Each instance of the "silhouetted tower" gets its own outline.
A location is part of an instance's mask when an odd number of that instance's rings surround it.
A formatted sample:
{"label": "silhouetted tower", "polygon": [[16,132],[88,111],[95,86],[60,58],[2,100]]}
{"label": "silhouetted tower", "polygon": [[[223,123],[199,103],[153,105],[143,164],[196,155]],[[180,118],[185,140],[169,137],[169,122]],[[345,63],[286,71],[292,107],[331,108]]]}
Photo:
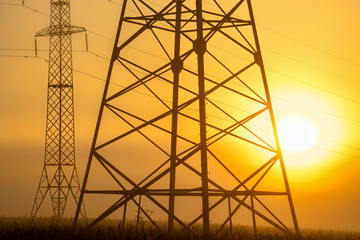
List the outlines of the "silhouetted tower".
{"label": "silhouetted tower", "polygon": [[167,218],[169,232],[176,226],[192,231],[195,224],[202,223],[204,233],[211,231],[209,222],[218,223],[218,231],[227,226],[231,229],[234,223],[253,225],[256,234],[256,225],[270,225],[290,234],[289,226],[299,232],[297,221],[278,138],[269,91],[250,0],[209,1],[193,0],[186,1],[178,0],[157,2],[138,0],[130,1],[124,0],[92,145],[75,220],[76,224],[84,196],[99,198],[96,202],[103,201],[102,210],[97,203],[98,214],[91,226],[121,209],[123,225],[127,218],[149,221],[158,227],[154,219]]}
{"label": "silhouetted tower", "polygon": [[[35,37],[49,36],[49,60],[48,83],[47,112],[45,149],[45,157],[44,164],[33,207],[31,213],[31,217],[35,217],[44,200],[46,195],[50,195],[52,206],[54,216],[62,219],[69,195],[75,200],[77,206],[80,190],[80,185],[75,164],[74,111],[73,86],[72,57],[72,49],[71,34],[87,31],[82,27],[72,26],[70,16],[70,0],[51,0],[50,22],[50,26],[36,33]],[[86,217],[85,210],[82,203],[80,213],[82,217]]]}

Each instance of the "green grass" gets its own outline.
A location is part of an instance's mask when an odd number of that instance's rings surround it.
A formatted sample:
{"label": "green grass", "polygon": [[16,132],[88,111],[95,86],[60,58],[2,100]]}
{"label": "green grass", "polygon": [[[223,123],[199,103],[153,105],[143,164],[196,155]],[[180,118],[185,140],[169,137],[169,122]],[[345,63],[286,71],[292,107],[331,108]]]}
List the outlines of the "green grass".
{"label": "green grass", "polygon": [[[138,240],[146,239],[148,240],[175,239],[208,239],[212,240],[223,239],[239,239],[247,240],[256,239],[251,227],[241,226],[233,227],[232,231],[225,229],[220,233],[216,235],[212,234],[206,237],[202,236],[200,227],[195,227],[194,230],[197,234],[195,235],[187,231],[183,231],[179,229],[175,230],[173,234],[169,234],[166,230],[166,225],[163,223],[158,223],[162,230],[159,230],[143,222],[137,227],[135,222],[129,222],[122,230],[121,225],[118,221],[107,220],[91,228],[86,228],[86,223],[80,223],[74,228],[71,219],[66,219],[60,222],[56,221],[51,218],[38,218],[32,221],[28,218],[8,218],[2,217],[0,220],[0,240],[7,239],[19,239],[23,240],[30,239],[39,240],[43,239],[58,240],[76,239],[81,240],[111,240],[115,239]],[[360,233],[348,232],[317,230],[302,230],[301,235],[303,240],[360,240]],[[271,228],[260,228],[258,231],[258,239],[265,240],[285,240],[300,239],[294,236],[285,235]],[[213,233],[218,227],[214,224],[211,228]]]}

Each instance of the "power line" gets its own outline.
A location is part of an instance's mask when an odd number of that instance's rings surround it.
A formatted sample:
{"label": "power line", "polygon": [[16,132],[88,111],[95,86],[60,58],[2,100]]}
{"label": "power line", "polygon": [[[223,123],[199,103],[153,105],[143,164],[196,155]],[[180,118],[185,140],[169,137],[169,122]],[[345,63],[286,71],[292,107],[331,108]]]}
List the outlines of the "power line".
{"label": "power line", "polygon": [[16,6],[24,7],[33,11],[36,13],[38,13],[49,17],[50,15],[44,12],[38,10],[29,6],[24,4],[24,2],[21,3],[23,4],[11,3],[1,3],[0,1],[0,5]]}
{"label": "power line", "polygon": [[[289,36],[274,30],[257,23],[256,22],[256,26],[272,32],[278,35],[287,39],[305,46],[316,50],[322,53],[327,55],[341,60],[352,64],[358,66],[360,66],[360,64],[357,63],[345,58],[329,52],[314,46]],[[203,1],[210,5],[214,6],[216,6],[207,1]]]}
{"label": "power line", "polygon": [[324,92],[346,100],[357,104],[360,104],[360,102],[358,101],[344,96],[333,92],[323,88],[317,86],[299,79],[291,76],[287,74],[283,73],[271,68],[267,67],[265,68],[280,75],[284,76],[288,78],[304,84],[305,85],[307,85],[311,87],[319,90]]}
{"label": "power line", "polygon": [[[336,14],[340,13],[342,15],[347,18],[349,17],[349,12],[346,12],[346,13],[342,11],[339,10],[341,9],[336,9],[323,5],[325,4],[320,4],[319,2],[315,2],[310,0],[305,0],[308,2],[314,5],[322,8],[325,9],[332,11],[334,14],[336,11]],[[359,17],[355,15],[350,13],[353,17]]]}
{"label": "power line", "polygon": [[[21,49],[23,48],[0,48],[0,50],[5,51],[31,51],[35,52],[35,50],[36,49],[25,48]],[[46,52],[50,50],[46,49],[37,49],[36,51],[42,51]],[[78,52],[84,52],[87,50],[75,50],[77,49],[71,51]]]}
{"label": "power line", "polygon": [[0,57],[13,57],[18,58],[16,57],[23,58],[27,58],[34,57],[36,56],[24,55],[10,55],[0,54]]}
{"label": "power line", "polygon": [[356,83],[360,83],[360,81],[358,80],[353,79],[334,72],[328,70],[314,65],[308,63],[297,59],[286,55],[273,50],[268,48],[262,47],[262,49],[264,49],[268,51],[273,52],[273,53],[291,60],[302,64],[310,67],[314,69],[316,69],[333,75],[336,76],[340,77],[349,81],[356,82]]}
{"label": "power line", "polygon": [[98,54],[91,51],[89,51],[87,52],[97,57],[104,59],[108,61],[110,61],[110,59]]}
{"label": "power line", "polygon": [[334,150],[321,147],[317,147],[320,149],[324,149],[323,150],[327,151],[341,155],[351,158],[355,159],[359,159],[359,157],[348,154],[342,153]]}
{"label": "power line", "polygon": [[327,139],[327,140],[336,144],[351,148],[357,150],[359,150],[360,152],[360,148],[349,145],[342,143],[329,139]]}
{"label": "power line", "polygon": [[[320,137],[320,139],[326,140],[334,143],[339,145],[354,149],[360,151],[360,148],[350,145],[342,143],[339,142],[328,138],[324,138]],[[339,152],[331,149],[329,149],[322,147],[316,147],[318,148],[327,151],[335,153],[341,155],[351,158],[358,159],[358,157],[344,153]],[[74,67],[74,71],[84,75],[95,79],[100,80],[105,82],[107,80],[106,79],[99,77],[93,75],[76,69]],[[140,91],[135,91],[141,94],[143,94],[147,96],[154,97],[153,95],[147,94]],[[125,87],[122,85],[117,83],[111,82],[110,81],[111,84],[116,85],[120,87]],[[340,117],[342,116],[334,115],[333,114],[323,111],[324,113],[332,115],[336,117]],[[38,57],[38,58],[47,62],[48,62],[48,60],[44,58],[40,57]],[[345,120],[353,121],[360,124],[360,122],[355,120],[347,119]],[[231,120],[220,118],[221,119],[226,121],[230,121]],[[93,53],[92,54],[96,56],[98,54]],[[219,117],[211,115],[214,117],[219,118]],[[286,100],[284,101],[291,102],[287,100]],[[296,104],[298,103],[293,103]]]}
{"label": "power line", "polygon": [[15,6],[22,6],[24,5],[13,3],[6,3],[0,2],[0,5],[4,5]]}
{"label": "power line", "polygon": [[342,57],[324,50],[299,40],[291,37],[287,35],[281,33],[269,28],[259,24],[255,24],[258,26],[264,29],[274,33],[282,37],[297,43],[313,49],[318,51],[329,56],[333,57],[352,64],[356,66],[360,67],[360,64],[357,63]]}
{"label": "power line", "polygon": [[101,34],[99,34],[95,32],[88,30],[88,32],[101,37],[110,41],[114,42],[114,39],[111,38],[103,35]]}
{"label": "power line", "polygon": [[[358,66],[360,66],[360,64],[357,63],[352,61],[345,58],[329,52],[319,48],[312,45],[299,40],[269,28],[264,26],[260,24],[255,24],[259,27],[274,33],[282,37],[305,46],[316,50],[322,53],[327,55],[341,60],[352,64]],[[50,16],[49,14],[39,11],[35,9],[24,4],[23,5],[19,4],[5,3],[0,3],[1,4],[7,5],[22,6],[32,10],[35,12],[48,16]],[[99,36],[103,37],[109,40],[113,41],[114,40],[110,38],[94,32],[90,32],[92,33]],[[122,4],[118,3],[117,2],[112,0],[107,0],[111,3],[115,4],[119,6],[122,6]],[[134,10],[126,8],[129,10],[135,12]]]}
{"label": "power line", "polygon": [[[287,103],[293,104],[307,108],[313,110],[317,112],[322,112],[322,113],[330,115],[334,117],[349,121],[359,124],[360,124],[360,121],[344,117],[344,116],[339,115],[335,114],[319,109],[314,108],[304,105],[298,103],[287,99],[282,98],[277,96],[271,95],[271,97],[278,99],[282,101],[289,102]],[[95,53],[91,51],[87,51],[91,54],[97,57],[102,58],[105,60],[110,61],[110,59],[103,56],[99,54]],[[280,74],[284,74],[275,70],[269,69],[276,72]],[[286,75],[285,75],[286,77],[291,78],[293,77]],[[343,96],[339,95],[339,97],[343,97],[344,98]],[[81,52],[86,52],[84,51],[78,51]],[[104,81],[106,80],[102,79],[100,79]],[[350,101],[356,101],[354,100],[350,99],[352,100]],[[296,80],[298,79],[293,79]],[[148,54],[150,54],[149,52]],[[151,55],[153,55],[152,53]],[[299,81],[301,81],[300,79]]]}
{"label": "power line", "polygon": [[[318,67],[313,65],[297,59],[286,55],[270,49],[268,48],[262,47],[262,48],[274,53],[278,55],[300,63],[318,70],[331,74],[335,76],[340,77],[344,79],[348,80],[352,82],[360,83],[360,81],[353,79],[350,78],[334,72],[328,70],[323,68]],[[88,31],[88,32],[106,39],[111,41],[113,42],[114,40],[106,36],[96,33],[92,31]],[[305,82],[301,82],[305,84],[307,83]],[[153,56],[155,56],[154,54]],[[238,55],[237,57],[239,57]],[[298,81],[297,79],[296,81]]]}
{"label": "power line", "polygon": [[[310,86],[319,90],[324,91],[330,94],[332,94],[350,101],[360,104],[360,102],[357,101],[343,96],[329,91],[325,89],[317,87],[318,86],[313,85],[301,80],[297,79],[286,74],[280,72],[276,70],[270,68],[266,68],[272,71],[292,79],[294,80]],[[0,48],[0,50],[13,51],[36,51],[33,49],[27,49],[5,48]],[[103,56],[99,54],[95,53],[91,51],[87,51],[91,54],[109,61],[110,59]],[[106,38],[110,40],[112,40],[111,39],[96,33],[92,32],[90,33],[92,33]],[[87,52],[84,50],[72,50],[75,52]],[[14,56],[12,55],[0,55],[0,56],[9,57]],[[158,57],[159,56],[157,56],[153,54],[147,53],[148,54]],[[36,50],[39,51],[49,51],[47,50]],[[137,50],[139,49],[133,48]]]}
{"label": "power line", "polygon": [[[330,149],[329,149],[322,147],[316,147],[318,148],[326,151],[335,153],[341,155],[351,158],[355,159],[359,159],[359,157],[358,157],[344,153]],[[328,138],[324,138],[320,137],[320,139],[326,140],[334,143],[339,145],[354,149],[360,151],[360,148],[356,147],[333,140]],[[107,81],[105,79],[98,77],[95,76],[75,69],[73,70],[84,75],[103,81]],[[224,119],[217,116],[207,114],[210,116],[221,119],[222,120],[229,121],[231,120]],[[153,95],[147,94],[139,91],[135,91],[141,94],[143,94],[147,96],[154,97]],[[121,85],[113,82],[110,83],[118,86],[123,87],[125,87]],[[195,109],[191,109],[191,110],[196,111]],[[359,123],[360,125],[360,122],[358,122]],[[254,129],[253,127],[252,129]],[[257,128],[256,130],[258,130]]]}
{"label": "power line", "polygon": [[[326,151],[335,153],[341,155],[351,158],[355,159],[359,159],[359,157],[354,156],[330,149],[329,149],[322,147],[316,147],[318,148]],[[324,138],[320,137],[321,139],[329,141],[334,143],[340,145],[360,151],[360,148],[356,147],[333,140],[328,138]],[[104,78],[98,77],[88,73],[75,69],[74,70],[74,71],[89,77],[91,77],[95,79],[100,80],[105,82],[106,81]],[[154,97],[153,95],[147,94],[140,91],[135,91],[141,94],[143,94],[147,96]],[[122,85],[117,83],[111,82],[110,81],[111,84],[116,85],[120,87],[125,87]],[[222,119],[221,120],[229,121],[231,120],[221,118],[213,115],[209,115],[218,118]],[[48,61],[47,59],[41,58],[43,60]],[[360,122],[353,120],[354,121],[360,124]],[[196,111],[195,109],[191,109],[191,110]],[[94,53],[93,53],[91,54],[98,55]]]}
{"label": "power line", "polygon": [[[267,67],[264,68],[267,70],[269,70],[284,76],[290,79],[294,80],[303,84],[327,93],[344,99],[355,103],[360,104],[360,102],[356,100],[346,97],[328,90],[317,86],[291,76],[274,69]],[[250,61],[250,60],[233,53],[234,52],[227,51],[218,47],[214,46],[212,46],[219,49],[232,55],[245,60]]]}
{"label": "power line", "polygon": [[[318,89],[345,99],[349,101],[351,101],[355,103],[360,104],[360,102],[329,91],[325,89],[320,88],[316,86],[303,81],[295,78],[286,74],[285,74],[273,69],[267,68],[268,69],[272,71],[294,80]],[[313,110],[320,111],[326,114],[327,114],[346,120],[354,122],[360,124],[360,122],[356,120],[351,119],[338,115],[327,112],[317,109],[312,108]],[[26,49],[6,48],[0,48],[0,50],[7,50],[22,51],[20,50],[29,51],[34,51],[34,49]],[[108,61],[111,60],[99,54],[98,54],[91,51],[87,51],[91,54],[97,57],[102,58]],[[281,98],[271,95],[274,97],[283,101],[286,101],[292,104],[294,104],[301,105],[301,104]],[[96,32],[90,32],[92,33],[105,38],[112,41],[113,40],[109,38],[100,34],[94,33]],[[74,52],[86,52],[83,50],[74,50]],[[146,53],[157,57],[159,57],[155,55],[150,53]],[[16,57],[28,57],[26,56],[13,56]],[[10,54],[5,56],[10,57]],[[241,56],[235,55],[239,58]],[[302,105],[302,106],[307,107],[307,106]],[[45,51],[47,50],[42,50]]]}
{"label": "power line", "polygon": [[[342,95],[317,86],[309,83],[305,81],[299,79],[286,74],[274,69],[267,67],[266,68],[266,69],[281,75],[293,80],[309,86],[316,89],[335,96],[341,98],[346,99],[344,100],[350,101],[357,104],[360,104],[360,102],[351,98],[346,97]],[[153,56],[157,57],[159,57],[155,55],[150,53],[146,53]],[[239,56],[232,53],[234,55],[240,58],[243,58]],[[108,58],[102,57],[103,58],[109,60]],[[349,80],[354,81],[356,80],[349,79]],[[134,49],[137,49],[133,47],[131,47]],[[359,81],[355,81],[358,83],[359,83]],[[315,66],[314,68],[316,68]]]}
{"label": "power line", "polygon": [[[277,34],[281,36],[290,40],[319,51],[328,55],[342,60],[353,64],[359,66],[358,64],[341,57],[318,48],[311,45],[290,37],[284,34],[282,34],[276,31],[263,26],[259,25],[260,27]],[[286,77],[310,86],[319,90],[324,91],[328,93],[355,103],[360,104],[358,101],[343,96],[321,88],[290,76],[273,69],[268,69]],[[282,54],[269,49],[265,49],[290,59],[320,70],[327,72],[331,74],[336,75],[349,80],[358,82],[358,81],[342,76],[324,69],[319,68],[310,64],[305,63],[301,61]],[[320,111],[326,114],[349,121],[351,121],[360,124],[360,121],[358,121],[351,119],[338,115],[312,108],[317,111]],[[39,11],[31,7],[23,5],[18,4],[6,3],[0,3],[0,4],[4,5],[23,6],[36,12],[44,15],[49,16],[49,14]],[[97,77],[93,75],[75,69],[73,70],[82,74],[105,82],[105,79]],[[325,139],[340,145],[341,145],[355,149],[360,150],[360,149],[353,146],[348,145],[329,139]],[[34,49],[21,49],[1,48],[0,50],[25,51],[34,51]],[[0,55],[0,56],[5,57],[23,57],[25,58],[30,57],[34,57],[36,56],[16,55]],[[114,40],[110,38],[92,31],[87,31],[93,34],[104,38],[108,40],[113,41]],[[300,104],[274,96],[272,96],[283,101],[286,101],[292,104],[296,104],[305,107],[307,107]],[[109,61],[109,59],[93,52],[89,51],[88,52],[93,55]],[[355,157],[350,155],[344,154],[331,150],[332,152],[344,155],[350,157]],[[111,0],[107,0],[110,2],[122,6],[122,5]],[[120,84],[112,83],[121,87],[125,87]],[[80,52],[85,52],[87,51],[81,50],[73,50]],[[39,57],[37,57],[46,61],[46,59]],[[40,51],[47,51],[45,50],[37,50]]]}
{"label": "power line", "polygon": [[[309,86],[311,87],[327,93],[344,99],[355,103],[360,104],[360,102],[358,101],[344,96],[333,92],[323,88],[317,86],[291,76],[274,69],[267,67],[264,68],[267,70],[269,70],[284,76],[288,78],[296,81]],[[250,60],[233,53],[234,52],[227,51],[218,47],[214,46],[212,46],[219,49],[232,55],[245,60],[250,61]]]}
{"label": "power line", "polygon": [[360,124],[360,121],[348,118],[335,114],[319,109],[311,107],[301,104],[298,103],[287,99],[282,98],[277,96],[271,95],[271,97],[277,99],[281,101],[288,102],[288,103],[297,105],[314,111],[323,113],[338,118],[348,121],[353,122],[359,124]]}
{"label": "power line", "polygon": [[122,6],[122,4],[118,3],[117,2],[112,0],[107,0],[110,2],[119,6]]}
{"label": "power line", "polygon": [[[301,83],[316,89],[335,96],[360,105],[360,101],[355,100],[351,98],[346,97],[342,95],[317,86],[302,80],[293,77],[268,67],[265,68],[269,70]],[[357,65],[357,64],[348,60],[330,53],[322,50],[310,45],[294,39],[283,34],[277,32],[273,30],[260,25],[259,26],[261,27],[271,31],[282,36],[295,41],[304,45],[308,47],[312,47],[313,48],[329,55],[340,59],[345,60],[353,64]],[[284,56],[295,61],[299,62],[320,70],[343,78],[353,82],[360,83],[360,81],[357,81],[341,75],[329,71],[315,66],[310,64],[305,63],[299,60],[294,58],[290,58],[290,57],[274,51],[270,50],[271,51],[281,56]],[[92,33],[102,37],[109,40],[113,41],[114,40],[110,38],[97,33],[91,32]],[[232,54],[236,56],[241,58],[241,57],[235,54],[231,53]],[[156,55],[150,54],[154,56]]]}
{"label": "power line", "polygon": [[[34,51],[34,49],[28,49],[22,48],[24,49],[18,48],[0,48],[0,50],[9,51]],[[37,50],[40,51],[49,51],[47,50]]]}
{"label": "power line", "polygon": [[38,10],[26,5],[20,5],[22,6],[29,9],[34,11],[35,12],[49,17],[50,15],[44,12]]}
{"label": "power line", "polygon": [[[297,39],[295,39],[279,32],[259,24],[255,24],[258,26],[262,28],[277,34],[277,35],[281,36],[290,40],[311,48],[326,54],[328,55],[358,66],[360,66],[360,64],[358,64],[345,58],[339,56],[306,43]],[[338,76],[351,81],[355,81],[355,82],[359,83],[359,81],[352,79],[349,78],[333,72],[315,66],[311,64],[306,63],[297,59],[293,58],[272,50],[265,48],[263,48],[269,51],[271,51],[281,56],[283,56],[287,58],[301,63],[319,70]],[[0,3],[1,4],[18,6],[22,6],[32,10],[39,13],[49,16],[50,15],[43,12],[37,10],[24,4],[23,5],[19,4],[4,3]],[[87,31],[95,35],[102,37],[111,41],[115,41],[113,39],[89,30]],[[112,0],[107,0],[111,3],[115,4],[119,6],[123,5],[117,2]],[[127,8],[129,10],[135,12],[134,10]],[[327,92],[329,93],[334,94],[329,91]]]}
{"label": "power line", "polygon": [[[359,157],[339,152],[334,150],[321,147],[317,147],[320,149],[331,152],[341,155],[351,158],[355,159],[359,159]],[[351,148],[360,151],[360,148],[350,145],[342,143],[339,142],[328,138],[320,138],[331,142],[332,142],[336,144]],[[74,68],[74,71],[84,75],[95,79],[100,80],[105,82],[106,81],[104,78],[98,77],[88,73],[78,70]],[[336,115],[323,111],[321,112],[340,118],[350,121],[356,122],[356,123],[360,124],[360,122],[358,121],[346,118],[341,117],[343,116]],[[124,87],[125,86],[112,82],[110,83],[121,87]],[[136,92],[147,95],[148,96],[153,97],[152,95],[148,94],[138,91],[136,91]],[[48,62],[48,60],[44,58],[40,57],[36,57],[38,58]],[[284,101],[291,102],[289,101],[284,99],[280,99]],[[96,56],[97,56],[97,54],[90,52],[91,53]],[[291,103],[299,105],[301,105],[294,102]],[[222,118],[220,119],[224,120],[229,121],[227,120]],[[29,56],[31,57],[35,57],[36,56]],[[277,98],[279,97],[274,97]],[[217,116],[212,116],[215,117]]]}
{"label": "power line", "polygon": [[[360,151],[360,148],[355,147],[350,145],[344,144],[334,140],[327,138],[321,138],[337,144],[340,145],[355,149]],[[105,79],[97,77],[87,73],[79,71],[80,70],[73,70],[80,73],[94,78],[102,81],[106,81]],[[344,118],[340,116],[336,115],[323,111],[321,112],[328,114],[329,114],[336,117],[342,118],[346,120],[352,121],[357,123],[360,124],[360,121],[353,120]],[[142,94],[143,94],[147,96],[154,97],[153,95],[147,94],[140,91],[135,91]],[[225,119],[212,115],[211,116],[218,118],[222,120],[229,121],[228,119]],[[125,86],[112,82],[110,83],[116,85],[122,87],[124,87]],[[226,105],[236,109],[238,110],[242,110],[227,104]],[[289,101],[288,101],[284,99],[284,101],[291,102]],[[317,109],[313,109],[317,111],[319,110]],[[292,102],[295,104],[298,104],[294,102]],[[197,110],[191,109],[195,111]],[[221,103],[224,104],[226,103]],[[341,154],[343,153],[338,153]],[[165,99],[164,101],[166,101]]]}

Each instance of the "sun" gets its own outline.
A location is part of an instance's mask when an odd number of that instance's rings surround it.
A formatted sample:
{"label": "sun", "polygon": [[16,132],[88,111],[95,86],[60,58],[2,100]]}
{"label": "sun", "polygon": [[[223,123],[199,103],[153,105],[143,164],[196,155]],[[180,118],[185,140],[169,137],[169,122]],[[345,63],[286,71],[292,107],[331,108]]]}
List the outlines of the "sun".
{"label": "sun", "polygon": [[294,154],[302,153],[308,151],[315,146],[318,141],[319,137],[319,128],[311,121],[307,118],[302,116],[296,115],[291,115],[280,119],[277,125],[278,129],[278,133],[281,147],[283,151],[288,152]]}

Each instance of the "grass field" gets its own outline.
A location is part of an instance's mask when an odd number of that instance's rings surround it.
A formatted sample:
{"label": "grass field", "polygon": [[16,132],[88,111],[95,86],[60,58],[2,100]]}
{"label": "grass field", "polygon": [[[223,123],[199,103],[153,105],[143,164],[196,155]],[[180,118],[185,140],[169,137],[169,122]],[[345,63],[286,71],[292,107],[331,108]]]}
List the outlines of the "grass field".
{"label": "grass field", "polygon": [[[133,240],[131,239],[141,240],[180,239],[220,239],[236,239],[247,240],[256,239],[283,240],[300,239],[294,236],[285,235],[271,228],[259,228],[257,238],[255,238],[253,231],[251,227],[241,226],[233,227],[232,231],[226,229],[218,234],[212,234],[208,236],[202,236],[200,227],[194,229],[196,235],[187,231],[175,230],[173,234],[169,234],[166,230],[165,224],[162,224],[163,230],[159,230],[150,226],[143,222],[137,227],[135,222],[127,224],[123,229],[119,222],[110,220],[104,221],[94,227],[86,228],[86,223],[81,223],[73,228],[72,220],[68,219],[59,222],[49,218],[38,218],[32,221],[28,218],[10,218],[2,217],[0,220],[0,240],[15,239],[23,240],[30,239],[39,240],[43,239],[58,240],[76,239],[81,240],[107,240],[120,239]],[[301,230],[301,239],[308,240],[360,240],[360,233],[348,232],[317,230]],[[216,229],[216,225],[212,225],[211,229],[214,233]]]}

